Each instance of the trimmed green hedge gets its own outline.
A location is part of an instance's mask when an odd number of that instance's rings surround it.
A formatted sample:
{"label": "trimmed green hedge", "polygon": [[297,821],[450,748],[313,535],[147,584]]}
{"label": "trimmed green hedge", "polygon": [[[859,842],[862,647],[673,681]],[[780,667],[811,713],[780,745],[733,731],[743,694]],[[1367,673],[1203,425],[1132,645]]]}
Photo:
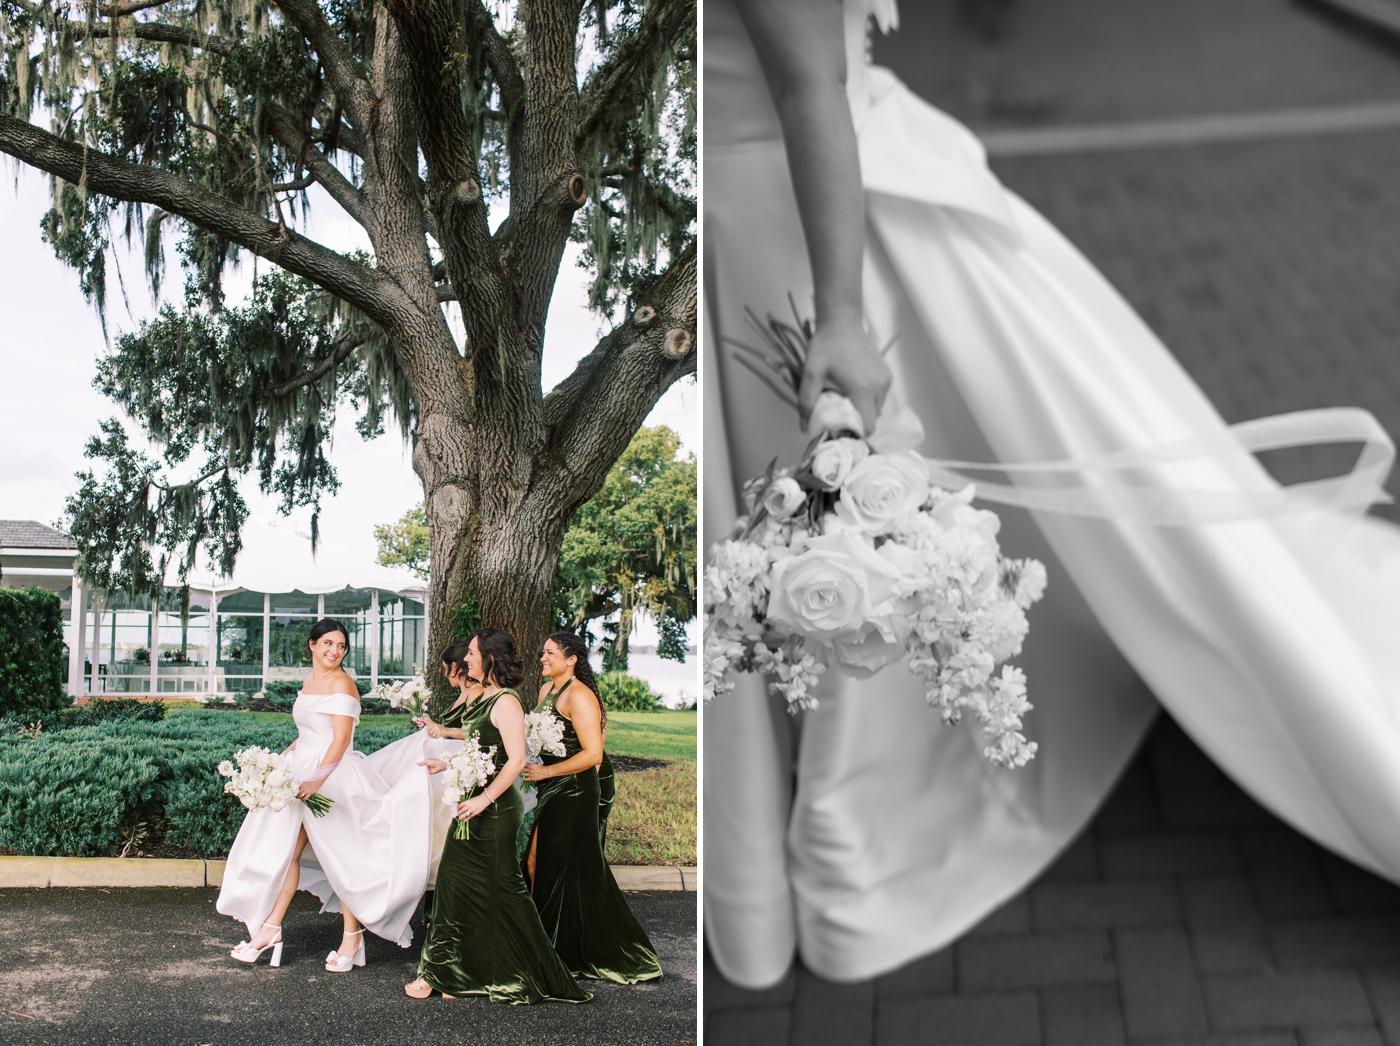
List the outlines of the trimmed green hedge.
{"label": "trimmed green hedge", "polygon": [[45,712],[59,709],[68,703],[62,683],[64,649],[62,612],[59,596],[35,586],[25,589],[0,589],[0,715]]}
{"label": "trimmed green hedge", "polygon": [[[246,813],[236,798],[225,793],[216,765],[250,743],[281,751],[296,737],[292,721],[269,722],[251,715],[190,711],[156,722],[114,718],[92,724],[42,731],[35,736],[17,729],[0,729],[0,846],[25,855],[105,856],[120,848],[123,828],[137,820],[162,826],[164,842],[203,854],[226,854]],[[368,753],[404,736],[400,723],[357,730],[355,748]]]}

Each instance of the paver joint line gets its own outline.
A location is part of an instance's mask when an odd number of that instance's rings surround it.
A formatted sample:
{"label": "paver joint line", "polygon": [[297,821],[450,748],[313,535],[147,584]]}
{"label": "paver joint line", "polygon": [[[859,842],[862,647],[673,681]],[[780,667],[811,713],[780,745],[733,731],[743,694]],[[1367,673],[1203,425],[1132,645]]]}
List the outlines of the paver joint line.
{"label": "paver joint line", "polygon": [[[226,862],[222,860],[0,856],[0,888],[95,887],[200,887],[221,885]],[[619,866],[611,866],[619,885],[625,892],[652,891],[695,892],[698,884],[698,869],[686,866]]]}

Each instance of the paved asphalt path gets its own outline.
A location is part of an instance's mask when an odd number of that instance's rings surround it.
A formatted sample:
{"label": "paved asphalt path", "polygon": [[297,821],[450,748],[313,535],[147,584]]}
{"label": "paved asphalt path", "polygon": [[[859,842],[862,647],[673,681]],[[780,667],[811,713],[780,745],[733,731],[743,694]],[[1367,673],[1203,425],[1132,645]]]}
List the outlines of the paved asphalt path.
{"label": "paved asphalt path", "polygon": [[[456,1043],[584,1046],[588,1044],[687,1044],[696,1042],[697,973],[695,893],[630,893],[627,900],[658,949],[665,977],[657,984],[629,986],[585,982],[596,997],[586,1005],[499,1006],[481,998],[409,1000],[401,987],[415,976],[417,947],[404,950],[371,935],[365,967],[343,975],[326,973],[322,960],[339,939],[339,917],[319,914],[316,901],[300,893],[285,921],[287,943],[280,969],[244,966],[228,958],[227,951],[246,936],[242,926],[214,912],[214,889],[0,889],[0,1043],[119,1046],[276,1046],[300,1044],[449,1046]],[[415,937],[421,941],[421,919],[415,919]]]}

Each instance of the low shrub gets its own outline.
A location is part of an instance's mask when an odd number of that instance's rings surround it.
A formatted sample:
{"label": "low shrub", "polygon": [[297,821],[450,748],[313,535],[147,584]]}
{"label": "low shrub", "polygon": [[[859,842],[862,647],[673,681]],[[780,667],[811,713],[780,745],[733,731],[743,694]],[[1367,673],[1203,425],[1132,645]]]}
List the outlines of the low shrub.
{"label": "low shrub", "polygon": [[611,711],[661,711],[664,707],[660,696],[654,692],[646,681],[622,671],[604,672],[596,678],[605,708]]}
{"label": "low shrub", "polygon": [[[114,718],[34,735],[10,731],[0,733],[0,846],[27,855],[96,856],[112,854],[120,845],[123,827],[137,820],[164,826],[164,842],[209,855],[226,854],[246,813],[236,798],[223,792],[224,779],[217,774],[217,763],[252,743],[282,751],[296,736],[296,726],[289,718],[273,721],[253,716],[191,710],[159,722]],[[357,732],[356,748],[369,753],[404,735],[396,723]]]}
{"label": "low shrub", "polygon": [[60,598],[56,594],[37,587],[23,589],[0,589],[0,715],[42,713],[58,710],[67,703],[62,682],[64,654],[63,623]]}
{"label": "low shrub", "polygon": [[15,735],[35,736],[42,733],[66,730],[111,721],[128,721],[159,722],[166,717],[166,707],[162,701],[140,701],[128,698],[95,698],[85,706],[71,706],[41,713],[13,714],[0,717],[0,738]]}

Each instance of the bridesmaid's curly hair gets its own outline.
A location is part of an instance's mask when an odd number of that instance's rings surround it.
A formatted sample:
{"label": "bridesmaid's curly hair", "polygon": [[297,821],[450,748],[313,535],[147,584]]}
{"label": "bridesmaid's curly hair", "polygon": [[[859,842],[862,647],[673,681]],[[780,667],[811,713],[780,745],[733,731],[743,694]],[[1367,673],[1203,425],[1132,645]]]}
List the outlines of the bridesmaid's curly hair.
{"label": "bridesmaid's curly hair", "polygon": [[550,634],[545,642],[553,641],[566,657],[577,657],[573,671],[575,678],[593,692],[598,702],[602,720],[602,728],[606,730],[607,715],[605,706],[596,677],[589,660],[589,648],[585,640],[576,634],[561,631]]}
{"label": "bridesmaid's curly hair", "polygon": [[492,628],[480,628],[473,632],[467,642],[476,641],[482,660],[482,686],[493,678],[498,686],[505,688],[516,688],[523,679],[524,674],[513,637],[504,630]]}

